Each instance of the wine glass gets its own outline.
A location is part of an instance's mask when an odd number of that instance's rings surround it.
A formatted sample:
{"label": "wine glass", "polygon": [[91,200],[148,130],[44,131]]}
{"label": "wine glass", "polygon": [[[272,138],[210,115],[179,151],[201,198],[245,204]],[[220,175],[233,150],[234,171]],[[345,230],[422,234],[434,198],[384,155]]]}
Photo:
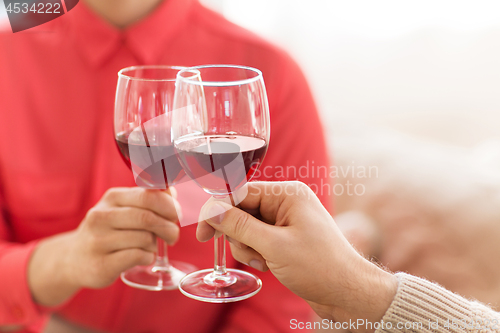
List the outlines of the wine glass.
{"label": "wine glass", "polygon": [[[270,134],[269,111],[266,91],[261,71],[248,67],[232,65],[205,65],[182,70],[178,73],[172,118],[172,139],[177,155],[186,174],[216,200],[223,200],[236,206],[242,199],[241,190],[252,177],[264,159],[267,150]],[[235,269],[226,269],[225,244],[225,234],[214,238],[215,261],[213,269],[206,269],[188,274],[180,282],[179,289],[185,295],[197,300],[214,303],[224,303],[244,300],[254,295],[261,289],[262,283],[260,279],[251,273]],[[200,76],[193,76],[191,71],[199,71]]]}
{"label": "wine glass", "polygon": [[[115,103],[114,128],[116,144],[125,162],[132,172],[137,185],[144,188],[170,191],[168,187],[175,184],[185,175],[175,155],[171,141],[170,128],[170,113],[172,109],[176,74],[185,67],[169,66],[135,66],[122,69],[118,73],[118,78]],[[137,266],[126,271],[121,274],[122,281],[128,285],[136,288],[150,290],[170,290],[177,289],[179,281],[188,273],[197,269],[192,265],[187,263],[175,261],[169,261],[167,254],[167,245],[164,240],[157,238],[158,249],[154,263],[148,266]]]}

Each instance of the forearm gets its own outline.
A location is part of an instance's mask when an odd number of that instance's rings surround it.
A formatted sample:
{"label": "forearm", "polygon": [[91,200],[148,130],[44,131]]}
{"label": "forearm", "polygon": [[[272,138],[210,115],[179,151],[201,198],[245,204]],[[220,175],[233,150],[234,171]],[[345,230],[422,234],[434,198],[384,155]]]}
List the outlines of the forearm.
{"label": "forearm", "polygon": [[73,232],[68,232],[59,235],[53,236],[39,242],[32,255],[28,265],[28,282],[33,299],[42,306],[51,307],[57,306],[64,302],[77,292],[80,288],[74,278],[71,277],[71,266],[79,264],[71,262],[69,250],[70,248],[69,243],[72,242]]}

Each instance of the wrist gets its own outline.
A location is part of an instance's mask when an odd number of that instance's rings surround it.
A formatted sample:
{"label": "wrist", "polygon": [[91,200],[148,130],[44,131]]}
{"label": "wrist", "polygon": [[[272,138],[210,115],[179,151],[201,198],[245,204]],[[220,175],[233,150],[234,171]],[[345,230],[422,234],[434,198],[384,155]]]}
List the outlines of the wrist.
{"label": "wrist", "polygon": [[367,319],[369,319],[373,322],[380,322],[390,306],[396,294],[398,286],[398,280],[395,275],[380,268],[372,264],[374,271],[372,275],[373,279],[367,284],[369,287],[366,291],[366,296],[374,301],[367,305],[365,311],[369,315]]}
{"label": "wrist", "polygon": [[[398,286],[398,280],[396,276],[380,268],[367,260],[363,259],[363,261],[355,272],[351,287],[348,293],[349,297],[345,301],[340,312],[343,315],[341,321],[361,322],[365,323],[369,322],[373,324],[381,321],[384,315],[390,306],[396,294]],[[366,329],[372,325],[359,325],[357,332],[373,332],[374,330]]]}
{"label": "wrist", "polygon": [[71,251],[70,246],[72,242],[72,232],[68,232],[45,239],[39,242],[39,243],[33,252],[28,264],[27,275],[28,284],[33,298],[36,303],[43,306],[50,307],[58,306],[69,298],[80,289],[76,279],[72,278],[71,267],[68,263]]}

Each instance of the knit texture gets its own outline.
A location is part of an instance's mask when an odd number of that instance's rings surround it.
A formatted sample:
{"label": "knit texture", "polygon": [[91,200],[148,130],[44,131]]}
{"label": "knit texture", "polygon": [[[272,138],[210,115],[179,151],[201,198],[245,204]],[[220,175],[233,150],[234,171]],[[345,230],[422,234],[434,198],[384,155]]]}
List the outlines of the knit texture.
{"label": "knit texture", "polygon": [[403,273],[397,273],[399,284],[395,297],[375,333],[388,332],[484,332],[500,332],[500,314],[478,302],[468,300],[443,288],[438,285],[417,277]]}

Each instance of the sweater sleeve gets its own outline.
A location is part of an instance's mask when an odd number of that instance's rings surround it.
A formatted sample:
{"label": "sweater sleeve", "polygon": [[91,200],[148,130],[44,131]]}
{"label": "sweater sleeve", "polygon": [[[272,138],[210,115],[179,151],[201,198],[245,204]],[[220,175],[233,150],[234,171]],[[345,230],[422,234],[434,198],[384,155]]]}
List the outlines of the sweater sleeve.
{"label": "sweater sleeve", "polygon": [[399,286],[394,299],[375,333],[388,332],[405,332],[409,331],[422,332],[500,332],[500,313],[496,312],[479,302],[471,301],[451,292],[440,286],[423,279],[403,273],[397,273]]}

